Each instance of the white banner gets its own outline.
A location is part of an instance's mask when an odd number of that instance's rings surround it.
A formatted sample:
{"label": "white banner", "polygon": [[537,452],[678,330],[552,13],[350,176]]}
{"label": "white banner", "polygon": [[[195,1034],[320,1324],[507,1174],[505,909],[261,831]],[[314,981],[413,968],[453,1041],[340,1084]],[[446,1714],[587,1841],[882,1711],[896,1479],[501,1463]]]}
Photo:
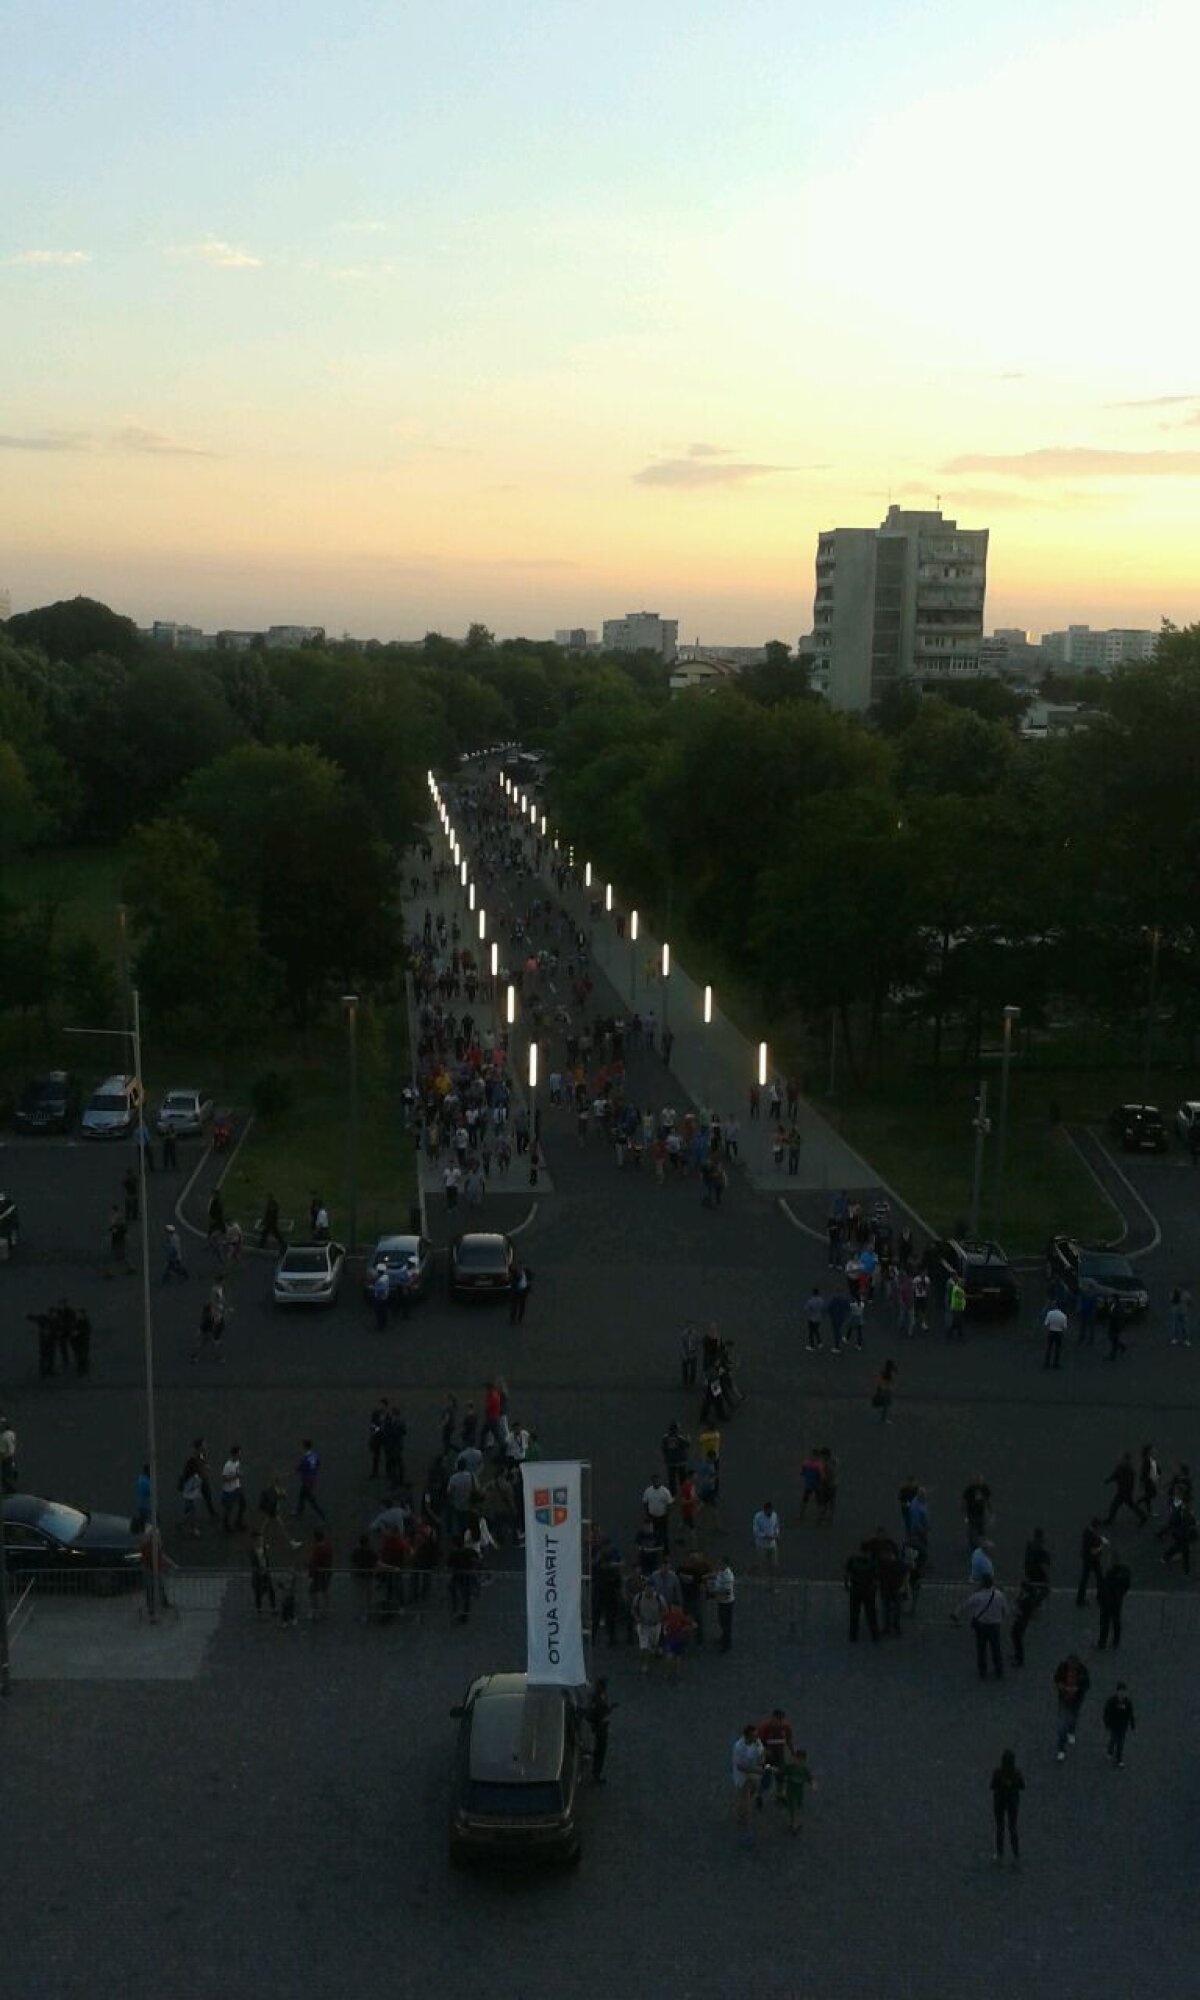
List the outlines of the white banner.
{"label": "white banner", "polygon": [[586,1683],[583,1641],[582,1574],[582,1467],[580,1462],[540,1462],[522,1465],[524,1492],[527,1629],[527,1682],[574,1687]]}

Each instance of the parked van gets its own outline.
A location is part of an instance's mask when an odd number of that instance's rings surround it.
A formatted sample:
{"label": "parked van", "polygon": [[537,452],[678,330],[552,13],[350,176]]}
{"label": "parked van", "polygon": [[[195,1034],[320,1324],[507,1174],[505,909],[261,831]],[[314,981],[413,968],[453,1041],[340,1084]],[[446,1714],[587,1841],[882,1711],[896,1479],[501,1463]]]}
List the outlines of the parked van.
{"label": "parked van", "polygon": [[134,1130],[139,1114],[141,1093],[136,1078],[124,1075],[114,1075],[102,1082],[90,1099],[83,1113],[80,1129],[82,1137],[92,1139],[115,1139],[129,1136]]}

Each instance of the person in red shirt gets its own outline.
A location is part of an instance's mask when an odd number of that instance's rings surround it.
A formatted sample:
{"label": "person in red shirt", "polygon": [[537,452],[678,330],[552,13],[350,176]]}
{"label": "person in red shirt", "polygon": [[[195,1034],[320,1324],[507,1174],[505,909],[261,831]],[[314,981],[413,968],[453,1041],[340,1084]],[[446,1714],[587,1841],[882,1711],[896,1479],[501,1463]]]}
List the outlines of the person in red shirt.
{"label": "person in red shirt", "polygon": [[663,1613],[661,1629],[661,1640],[662,1652],[666,1659],[668,1678],[673,1680],[677,1678],[680,1671],[682,1659],[694,1629],[694,1620],[677,1604],[669,1604]]}
{"label": "person in red shirt", "polygon": [[762,1793],[766,1792],[772,1784],[778,1782],[778,1775],[793,1753],[793,1729],[782,1708],[776,1708],[757,1726],[757,1736],[763,1747],[765,1767],[763,1777]]}
{"label": "person in red shirt", "polygon": [[386,1608],[390,1612],[402,1606],[405,1598],[405,1571],[410,1567],[412,1551],[411,1544],[397,1525],[391,1525],[384,1531],[380,1547],[378,1568],[383,1572]]}
{"label": "person in red shirt", "polygon": [[676,1498],[680,1512],[680,1520],[690,1548],[696,1549],[696,1523],[699,1502],[693,1473],[689,1467],[683,1474],[677,1487]]}
{"label": "person in red shirt", "polygon": [[500,1391],[494,1382],[488,1381],[485,1385],[485,1392],[483,1406],[483,1419],[479,1442],[481,1450],[486,1450],[490,1444],[494,1445],[499,1443],[499,1424],[502,1407],[502,1401]]}

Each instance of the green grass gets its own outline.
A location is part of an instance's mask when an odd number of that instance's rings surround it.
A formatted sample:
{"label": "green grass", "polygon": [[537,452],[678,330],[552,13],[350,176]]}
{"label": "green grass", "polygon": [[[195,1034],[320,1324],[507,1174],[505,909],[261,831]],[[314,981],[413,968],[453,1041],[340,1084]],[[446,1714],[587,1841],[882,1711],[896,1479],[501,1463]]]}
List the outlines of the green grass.
{"label": "green grass", "polygon": [[[276,1119],[256,1119],[225,1180],[225,1207],[248,1230],[258,1220],[268,1190],[277,1196],[285,1224],[294,1221],[305,1232],[311,1194],[318,1190],[329,1209],[334,1236],[345,1241],[349,1226],[350,1182],[347,1042],[344,1028],[315,1031],[291,1058],[262,1056],[257,1073],[272,1067],[289,1076],[295,1091],[293,1108]],[[415,1154],[410,1136],[401,1132],[400,1092],[407,1075],[407,1048],[402,1009],[394,1008],[375,1016],[365,1009],[360,1017],[358,1063],[357,1238],[360,1245],[389,1229],[405,1229],[417,1189]],[[238,1101],[249,1100],[249,1077]]]}

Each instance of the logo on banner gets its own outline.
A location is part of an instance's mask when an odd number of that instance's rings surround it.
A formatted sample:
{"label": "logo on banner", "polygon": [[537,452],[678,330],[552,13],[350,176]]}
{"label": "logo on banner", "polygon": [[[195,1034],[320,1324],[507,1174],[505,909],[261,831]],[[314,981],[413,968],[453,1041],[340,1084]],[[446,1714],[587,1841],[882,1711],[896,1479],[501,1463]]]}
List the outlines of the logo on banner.
{"label": "logo on banner", "polygon": [[569,1517],[568,1487],[534,1488],[534,1507],[535,1517],[539,1524],[548,1527],[561,1527]]}

